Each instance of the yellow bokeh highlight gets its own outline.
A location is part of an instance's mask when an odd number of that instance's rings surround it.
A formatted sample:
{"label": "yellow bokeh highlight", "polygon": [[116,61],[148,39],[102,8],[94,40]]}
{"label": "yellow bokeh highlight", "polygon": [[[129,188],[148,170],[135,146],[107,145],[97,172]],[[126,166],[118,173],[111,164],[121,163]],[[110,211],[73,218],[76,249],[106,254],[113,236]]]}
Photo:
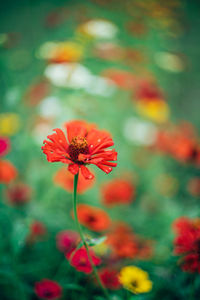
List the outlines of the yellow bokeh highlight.
{"label": "yellow bokeh highlight", "polygon": [[137,102],[136,107],[137,110],[139,114],[152,120],[158,123],[165,123],[169,118],[170,112],[168,104],[163,100],[161,100],[155,99],[146,101],[145,99]]}
{"label": "yellow bokeh highlight", "polygon": [[52,51],[51,55],[51,59],[55,60],[59,62],[60,61],[72,62],[76,62],[80,60],[82,58],[83,54],[83,47],[80,45],[76,43],[72,42],[61,42],[63,43],[58,43]]}
{"label": "yellow bokeh highlight", "polygon": [[14,135],[19,131],[20,125],[20,119],[18,115],[19,114],[13,113],[4,113],[0,114],[0,135],[6,136],[10,136]]}

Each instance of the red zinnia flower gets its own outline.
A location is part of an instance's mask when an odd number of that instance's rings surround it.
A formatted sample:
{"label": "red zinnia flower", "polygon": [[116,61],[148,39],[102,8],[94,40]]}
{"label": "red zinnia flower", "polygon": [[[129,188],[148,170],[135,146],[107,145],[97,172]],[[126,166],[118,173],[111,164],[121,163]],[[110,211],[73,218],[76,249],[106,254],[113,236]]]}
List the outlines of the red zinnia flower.
{"label": "red zinnia flower", "polygon": [[109,217],[105,211],[99,208],[84,204],[80,204],[78,205],[77,206],[77,210],[78,218],[79,222],[88,228],[89,229],[98,232],[106,230],[110,225],[111,222]]}
{"label": "red zinnia flower", "polygon": [[102,201],[104,205],[110,206],[118,204],[129,204],[133,199],[135,191],[133,186],[130,181],[121,179],[114,179],[104,184],[102,188],[102,194],[103,198]]}
{"label": "red zinnia flower", "polygon": [[36,282],[35,287],[35,292],[36,294],[39,298],[52,300],[60,298],[62,294],[62,287],[55,281],[54,281],[47,279],[43,279],[42,281],[38,282]]}
{"label": "red zinnia flower", "polygon": [[83,176],[87,179],[91,179],[95,176],[87,169],[86,165],[90,164],[94,164],[106,173],[112,172],[112,167],[114,167],[118,164],[110,161],[117,161],[117,152],[113,149],[111,150],[106,148],[115,145],[109,133],[108,132],[96,129],[94,125],[89,124],[84,121],[72,121],[65,124],[67,135],[68,141],[66,138],[64,132],[60,129],[54,129],[55,133],[47,137],[50,141],[44,139],[44,146],[41,148],[46,155],[49,162],[60,162],[64,163],[69,164],[68,169],[75,176],[79,171],[80,167]]}
{"label": "red zinnia flower", "polygon": [[99,275],[101,280],[105,287],[112,290],[116,290],[120,288],[120,283],[118,279],[118,272],[116,270],[110,269],[105,269],[107,268],[100,270]]}
{"label": "red zinnia flower", "polygon": [[29,202],[31,195],[31,190],[29,186],[23,183],[19,182],[20,183],[13,184],[7,188],[6,193],[6,195],[10,204],[17,205],[22,205],[28,202]]}
{"label": "red zinnia flower", "polygon": [[[71,172],[70,172],[64,167],[63,167],[57,171],[54,177],[54,183],[60,186],[66,190],[70,192],[73,192],[74,177]],[[94,178],[91,180],[84,179],[86,178],[80,172],[77,188],[77,193],[81,194],[85,192],[85,191],[93,186],[95,180],[94,179]]]}
{"label": "red zinnia flower", "polygon": [[0,156],[4,156],[5,155],[9,152],[10,148],[10,140],[6,137],[0,137]]}
{"label": "red zinnia flower", "polygon": [[[88,274],[92,272],[92,266],[88,257],[87,252],[85,248],[80,248],[74,253],[72,253],[71,257],[70,264],[74,267],[79,271]],[[92,259],[92,261],[95,266],[99,265],[101,263],[101,259],[96,256],[92,250],[90,250],[90,254]],[[68,258],[68,256],[65,257]]]}
{"label": "red zinnia flower", "polygon": [[75,249],[79,240],[79,236],[77,232],[69,230],[65,230],[58,233],[56,237],[56,243],[57,247],[61,252],[65,252],[67,255],[67,253],[71,253],[72,250]]}
{"label": "red zinnia flower", "polygon": [[0,163],[0,183],[8,184],[9,183],[17,177],[17,171],[16,169],[11,162],[5,160],[1,160]]}

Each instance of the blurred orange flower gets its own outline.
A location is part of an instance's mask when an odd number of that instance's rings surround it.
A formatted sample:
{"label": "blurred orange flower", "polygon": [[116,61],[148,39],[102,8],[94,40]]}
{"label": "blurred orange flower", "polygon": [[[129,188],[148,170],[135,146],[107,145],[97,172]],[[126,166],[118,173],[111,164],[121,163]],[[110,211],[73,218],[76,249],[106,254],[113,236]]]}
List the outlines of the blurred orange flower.
{"label": "blurred orange flower", "polygon": [[102,187],[101,191],[102,197],[102,201],[106,206],[110,206],[120,204],[129,204],[134,198],[135,193],[135,189],[133,185],[129,180],[119,179],[114,179],[105,183]]}
{"label": "blurred orange flower", "polygon": [[[54,183],[59,186],[68,191],[69,192],[73,192],[74,176],[72,173],[67,170],[67,168],[63,167],[57,171],[54,177]],[[89,180],[85,179],[85,177],[80,172],[78,180],[77,193],[81,194],[85,192],[85,191],[89,189],[94,185],[95,179]]]}
{"label": "blurred orange flower", "polygon": [[119,259],[126,258],[147,259],[148,259],[152,256],[153,252],[152,241],[146,240],[135,234],[130,226],[124,222],[116,222],[111,229],[111,230],[107,235],[106,243],[110,246],[114,256],[115,257]]}
{"label": "blurred orange flower", "polygon": [[118,86],[122,89],[127,90],[133,90],[134,86],[135,88],[136,80],[136,76],[134,75],[130,72],[118,69],[108,69],[103,72],[103,76],[104,76],[112,80]]}
{"label": "blurred orange flower", "polygon": [[0,183],[8,184],[9,183],[16,178],[18,173],[17,170],[10,161],[5,160],[1,160],[0,163]]}
{"label": "blurred orange flower", "polygon": [[107,235],[107,239],[106,242],[111,248],[113,252],[114,256],[118,257],[119,258],[134,258],[136,255],[138,250],[137,248],[137,244],[135,239],[135,235],[131,232],[131,229],[126,223],[122,222],[119,222],[115,223],[111,230]]}
{"label": "blurred orange flower", "polygon": [[110,218],[109,217],[105,211],[99,208],[95,207],[85,204],[80,204],[78,205],[77,206],[77,210],[78,218],[79,222],[89,229],[93,231],[100,232],[106,230],[110,226],[111,222]]}

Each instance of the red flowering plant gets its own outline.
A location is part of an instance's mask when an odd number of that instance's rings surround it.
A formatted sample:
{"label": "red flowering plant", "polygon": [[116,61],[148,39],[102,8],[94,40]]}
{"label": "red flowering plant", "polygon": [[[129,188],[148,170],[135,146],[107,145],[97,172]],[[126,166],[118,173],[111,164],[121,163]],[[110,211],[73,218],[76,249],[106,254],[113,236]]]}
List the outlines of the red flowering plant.
{"label": "red flowering plant", "polygon": [[116,167],[117,163],[113,162],[117,160],[117,152],[113,149],[111,150],[106,148],[113,146],[114,143],[109,133],[105,131],[96,129],[95,124],[89,124],[84,121],[72,121],[64,124],[67,134],[67,139],[64,133],[61,129],[54,129],[55,133],[47,136],[49,140],[44,140],[44,146],[41,148],[46,155],[49,162],[60,162],[68,164],[68,170],[74,175],[78,174],[80,168],[83,175],[87,179],[93,179],[94,175],[90,172],[86,165],[94,164],[107,174],[112,171],[112,167]]}
{"label": "red flowering plant", "polygon": [[60,285],[55,281],[47,279],[44,279],[39,282],[36,282],[35,287],[35,292],[38,297],[42,299],[53,300],[59,299],[62,295],[62,289]]}
{"label": "red flowering plant", "polygon": [[77,271],[82,272],[86,274],[90,274],[92,272],[93,268],[92,269],[92,264],[96,266],[100,264],[101,263],[101,259],[97,257],[91,249],[89,251],[91,259],[90,261],[89,256],[86,249],[82,247],[82,248],[79,249],[71,253],[71,255],[66,255],[66,258],[70,260],[70,263]]}
{"label": "red flowering plant", "polygon": [[[110,149],[114,144],[110,134],[106,131],[97,129],[95,124],[90,124],[84,121],[75,120],[64,124],[66,134],[60,129],[54,129],[55,133],[47,136],[48,140],[44,140],[42,149],[49,162],[61,162],[68,165],[68,170],[64,176],[64,167],[62,170],[62,174],[57,175],[54,179],[60,185],[68,190],[71,190],[71,180],[67,174],[68,171],[74,176],[73,184],[74,190],[73,213],[77,228],[80,234],[81,242],[76,246],[77,240],[75,241],[67,240],[67,245],[69,245],[70,249],[66,249],[63,237],[58,236],[57,241],[58,248],[65,252],[66,257],[70,262],[70,264],[78,270],[87,274],[91,273],[93,271],[97,281],[101,287],[107,299],[110,299],[107,290],[102,281],[95,267],[100,264],[101,260],[97,257],[95,255],[90,247],[88,247],[93,245],[84,236],[80,223],[84,225],[88,228],[98,232],[107,229],[110,224],[110,220],[106,213],[100,209],[91,207],[87,205],[82,204],[77,207],[76,198],[77,192],[83,192],[89,186],[83,183],[81,191],[80,190],[81,185],[78,183],[79,177],[83,181],[91,180],[95,177],[88,168],[87,166],[93,164],[107,174],[111,172],[113,167],[116,167],[117,153],[114,149]],[[81,172],[81,178],[79,175],[79,169]]]}
{"label": "red flowering plant", "polygon": [[192,273],[196,272],[200,273],[200,218],[190,219],[186,217],[181,217],[175,221],[173,225],[174,230],[176,234],[176,236],[174,240],[174,254],[177,255],[181,255],[180,264],[181,262],[181,268],[185,271]]}

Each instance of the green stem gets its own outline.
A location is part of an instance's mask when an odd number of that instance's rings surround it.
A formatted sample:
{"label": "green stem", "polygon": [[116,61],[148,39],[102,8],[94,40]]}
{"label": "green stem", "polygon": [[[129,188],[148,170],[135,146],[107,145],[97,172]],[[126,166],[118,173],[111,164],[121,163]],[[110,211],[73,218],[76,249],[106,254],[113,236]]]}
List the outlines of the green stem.
{"label": "green stem", "polygon": [[99,276],[96,268],[92,260],[92,258],[90,254],[88,245],[85,239],[82,229],[78,220],[77,211],[77,192],[78,176],[79,174],[77,173],[74,177],[74,197],[73,206],[75,222],[79,233],[82,241],[84,245],[90,262],[93,270],[94,276],[95,274],[96,279],[103,291],[106,298],[106,299],[110,300],[110,298],[106,288],[104,286]]}

